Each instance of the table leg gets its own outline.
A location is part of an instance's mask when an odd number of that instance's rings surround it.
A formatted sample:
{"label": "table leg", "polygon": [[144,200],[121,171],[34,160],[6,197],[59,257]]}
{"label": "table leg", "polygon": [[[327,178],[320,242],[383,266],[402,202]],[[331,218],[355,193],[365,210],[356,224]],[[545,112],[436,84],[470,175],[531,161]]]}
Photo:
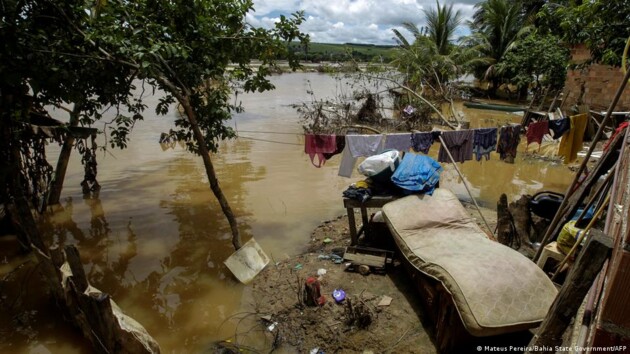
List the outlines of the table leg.
{"label": "table leg", "polygon": [[363,207],[361,207],[362,224],[362,228],[366,236],[367,236],[368,230],[369,221],[368,219],[367,208]]}
{"label": "table leg", "polygon": [[348,218],[349,228],[351,239],[351,245],[356,245],[358,240],[357,239],[357,233],[355,217],[353,208],[346,208],[347,210]]}

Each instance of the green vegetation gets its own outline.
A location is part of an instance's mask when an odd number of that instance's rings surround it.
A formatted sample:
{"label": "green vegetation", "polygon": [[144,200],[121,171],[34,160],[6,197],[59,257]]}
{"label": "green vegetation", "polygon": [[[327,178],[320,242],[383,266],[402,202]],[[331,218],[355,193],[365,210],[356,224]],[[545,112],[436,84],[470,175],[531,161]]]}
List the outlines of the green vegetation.
{"label": "green vegetation", "polygon": [[355,44],[349,43],[343,44],[309,43],[307,49],[293,42],[291,47],[296,57],[303,61],[318,62],[326,61],[337,62],[342,62],[352,60],[359,62],[380,62],[387,63],[391,61],[394,55],[395,50],[395,46],[363,44]]}
{"label": "green vegetation", "polygon": [[[8,164],[0,174],[0,203],[10,205],[15,202],[22,206],[21,210],[29,210],[22,190],[29,191],[28,183],[38,184],[39,180],[30,181],[32,168],[49,170],[43,157],[36,166],[25,165],[22,161],[30,155],[29,144],[32,138],[26,132],[24,123],[30,123],[33,111],[42,111],[45,105],[74,105],[72,111],[77,124],[92,126],[101,116],[95,112],[110,108],[126,108],[131,114],[123,114],[118,109],[109,132],[110,144],[124,148],[127,135],[146,107],[141,98],[132,95],[138,82],[166,92],[155,109],[158,114],[166,114],[176,101],[184,113],[175,122],[173,134],[203,159],[210,186],[230,224],[235,248],[240,248],[240,237],[234,216],[219,186],[209,152],[216,150],[218,140],[232,136],[233,132],[224,123],[231,118],[231,111],[240,109],[231,102],[232,86],[238,84],[241,90],[250,92],[274,89],[267,77],[279,57],[288,58],[292,68],[298,65],[287,44],[296,41],[305,44],[309,38],[297,30],[304,18],[302,12],[289,17],[282,16],[273,29],[253,28],[245,22],[245,14],[254,8],[251,0],[234,1],[228,0],[181,2],[157,0],[90,2],[75,0],[4,0],[0,20],[0,124],[0,158]],[[22,230],[32,240],[39,239],[30,212],[22,212],[21,226],[31,225],[30,230]],[[256,71],[250,64],[253,59],[261,61]],[[235,70],[228,70],[229,65],[235,66]]]}
{"label": "green vegetation", "polygon": [[537,15],[540,30],[544,33],[549,33],[559,36],[566,44],[585,44],[591,52],[593,61],[616,66],[620,66],[625,43],[630,35],[630,0],[596,0],[588,1],[561,0],[557,1],[547,1]]}
{"label": "green vegetation", "polygon": [[481,55],[488,59],[485,63],[475,66],[474,71],[475,76],[480,79],[490,80],[493,84],[493,92],[494,94],[505,77],[496,71],[496,67],[504,58],[507,52],[512,49],[518,38],[532,28],[524,26],[526,21],[525,13],[521,2],[508,0],[486,0],[475,5],[476,10],[473,16],[473,20],[469,23],[472,33],[470,37],[466,39],[467,45],[479,48]]}
{"label": "green vegetation", "polygon": [[626,25],[630,14],[630,0],[610,1],[600,0],[586,1],[564,0],[485,0],[476,4],[472,21],[467,22],[472,34],[454,43],[452,36],[454,30],[461,22],[460,15],[452,10],[452,6],[441,5],[438,1],[435,7],[424,10],[424,21],[427,25],[420,30],[413,24],[407,23],[401,24],[414,35],[413,41],[406,40],[398,31],[394,30],[399,46],[393,64],[405,77],[405,81],[412,88],[424,84],[442,91],[439,83],[446,83],[465,73],[472,73],[477,79],[491,82],[490,94],[495,95],[504,84],[509,84],[517,87],[521,98],[525,98],[527,92],[530,88],[536,95],[545,90],[552,94],[561,89],[564,83],[569,57],[567,47],[577,44],[585,44],[592,54],[592,61],[613,65],[620,65],[625,43],[630,34],[630,27]]}
{"label": "green vegetation", "polygon": [[553,92],[563,89],[567,71],[567,63],[570,53],[568,49],[562,45],[557,37],[550,35],[543,36],[533,33],[514,44],[514,48],[507,52],[500,62],[496,65],[498,74],[506,78],[507,82],[517,87],[523,98],[526,94],[527,90],[531,88],[537,98],[543,95],[542,88],[547,88]]}

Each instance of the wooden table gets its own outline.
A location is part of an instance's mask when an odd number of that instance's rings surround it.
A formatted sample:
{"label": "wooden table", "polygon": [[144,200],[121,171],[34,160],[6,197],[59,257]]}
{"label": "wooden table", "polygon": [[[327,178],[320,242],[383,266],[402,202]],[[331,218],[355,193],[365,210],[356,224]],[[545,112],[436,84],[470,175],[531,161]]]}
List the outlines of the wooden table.
{"label": "wooden table", "polygon": [[363,229],[367,228],[369,222],[367,212],[367,208],[380,208],[389,202],[390,202],[399,198],[398,196],[384,195],[386,196],[375,196],[363,203],[355,199],[343,198],[344,206],[347,210],[350,234],[351,236],[351,245],[356,245],[358,241],[358,236],[354,212],[354,209],[361,208],[362,226]]}

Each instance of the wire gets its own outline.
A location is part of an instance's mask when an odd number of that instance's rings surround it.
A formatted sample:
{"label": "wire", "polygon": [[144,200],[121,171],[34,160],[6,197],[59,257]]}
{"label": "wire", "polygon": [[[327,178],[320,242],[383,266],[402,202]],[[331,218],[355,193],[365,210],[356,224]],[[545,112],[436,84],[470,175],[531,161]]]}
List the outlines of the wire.
{"label": "wire", "polygon": [[261,139],[251,137],[237,136],[237,138],[248,139],[248,140],[259,141],[263,142],[281,144],[288,145],[301,146],[305,146],[302,144],[294,143],[278,141],[273,140]]}
{"label": "wire", "polygon": [[303,133],[299,133],[281,132],[261,131],[253,131],[243,130],[239,130],[239,134],[240,132],[253,133],[260,133],[271,134],[275,134],[294,135],[299,136],[303,135]]}

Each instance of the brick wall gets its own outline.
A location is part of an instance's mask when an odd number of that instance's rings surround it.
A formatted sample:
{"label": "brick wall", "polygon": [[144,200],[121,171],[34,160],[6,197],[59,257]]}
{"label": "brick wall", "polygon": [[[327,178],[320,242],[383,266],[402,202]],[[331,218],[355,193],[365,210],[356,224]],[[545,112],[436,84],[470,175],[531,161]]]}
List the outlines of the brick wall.
{"label": "brick wall", "polygon": [[[583,84],[584,90],[583,103],[589,105],[589,109],[600,110],[607,110],[624,76],[621,68],[597,64],[593,64],[582,69],[572,70],[568,71],[564,90],[565,102],[562,109],[566,110],[576,104],[581,94]],[[583,45],[579,45],[571,48],[572,63],[579,64],[586,62],[590,57],[590,51]],[[615,111],[630,111],[630,84],[628,84],[616,107]]]}

